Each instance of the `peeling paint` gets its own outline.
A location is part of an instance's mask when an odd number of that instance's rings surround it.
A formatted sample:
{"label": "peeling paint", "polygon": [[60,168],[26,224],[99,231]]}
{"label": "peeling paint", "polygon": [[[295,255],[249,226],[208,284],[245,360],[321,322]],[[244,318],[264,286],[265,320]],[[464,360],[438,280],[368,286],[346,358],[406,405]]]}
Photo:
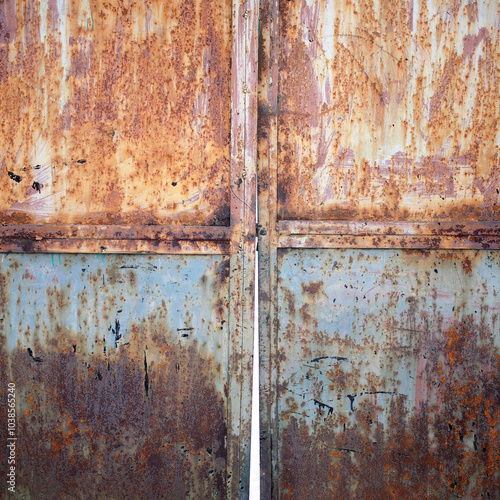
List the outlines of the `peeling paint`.
{"label": "peeling paint", "polygon": [[499,433],[500,429],[500,266],[498,252],[470,251],[326,250],[280,250],[279,257],[278,323],[278,349],[280,360],[278,369],[279,467],[279,498],[443,498],[453,495],[475,497],[490,495],[492,499],[500,487]]}
{"label": "peeling paint", "polygon": [[[17,490],[20,494],[57,497],[82,496],[115,498],[117,494],[153,497],[184,498],[224,498],[227,490],[227,458],[226,441],[230,440],[227,417],[229,260],[227,256],[184,256],[62,255],[39,254],[30,256],[3,255],[0,266],[1,293],[0,324],[2,380],[15,381],[18,401]],[[0,415],[6,415],[6,401],[0,401]]]}
{"label": "peeling paint", "polygon": [[[0,128],[3,147],[0,153],[0,178],[4,178],[0,199],[0,220],[5,223],[154,224],[229,225],[231,45],[232,41],[231,4],[225,0],[206,3],[149,1],[127,6],[120,2],[84,2],[80,1],[16,2],[8,0],[0,5],[0,45],[2,70],[0,96],[0,111],[4,119]],[[7,180],[7,171],[15,172],[24,179],[17,186]],[[28,189],[35,182],[45,185],[41,194]]]}
{"label": "peeling paint", "polygon": [[279,92],[277,118],[278,215],[280,219],[321,220],[329,219],[360,220],[498,220],[500,216],[499,138],[497,131],[500,98],[498,80],[500,54],[498,2],[482,1],[477,15],[473,15],[474,7],[464,2],[395,2],[364,1],[320,2],[305,0],[300,2],[279,2]]}

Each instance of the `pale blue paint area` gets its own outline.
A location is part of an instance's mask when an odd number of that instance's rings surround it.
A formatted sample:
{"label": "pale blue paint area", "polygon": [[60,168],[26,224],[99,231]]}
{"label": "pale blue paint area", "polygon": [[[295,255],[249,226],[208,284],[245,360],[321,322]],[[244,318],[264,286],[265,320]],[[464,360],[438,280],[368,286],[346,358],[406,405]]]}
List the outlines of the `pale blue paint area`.
{"label": "pale blue paint area", "polygon": [[148,338],[164,338],[167,344],[185,348],[196,344],[197,349],[215,357],[223,369],[215,384],[222,393],[227,377],[227,365],[229,330],[229,313],[228,309],[229,281],[227,277],[221,282],[218,276],[228,260],[228,256],[126,255],[75,255],[67,254],[59,255],[59,266],[54,266],[54,254],[10,254],[2,257],[0,272],[7,280],[7,302],[4,306],[3,332],[6,336],[6,348],[9,353],[16,348],[26,349],[35,345],[47,346],[52,338],[66,335],[69,348],[76,337],[79,352],[86,355],[103,356],[105,346],[107,355],[127,347],[127,343],[134,342],[132,331],[146,332]]}
{"label": "pale blue paint area", "polygon": [[[484,325],[492,333],[495,344],[500,345],[500,251],[438,251],[406,253],[400,250],[331,250],[299,249],[280,252],[278,297],[279,351],[284,357],[279,366],[279,385],[287,388],[278,400],[279,414],[294,410],[311,424],[318,421],[319,407],[315,400],[326,404],[346,416],[348,422],[355,420],[355,408],[366,397],[382,408],[387,410],[393,397],[404,397],[410,408],[414,402],[418,352],[429,338],[440,339],[457,322],[472,316],[475,323]],[[339,389],[334,372],[339,369],[349,377],[346,389]],[[471,267],[468,273],[465,259],[469,259]],[[356,395],[352,401],[347,395]]]}

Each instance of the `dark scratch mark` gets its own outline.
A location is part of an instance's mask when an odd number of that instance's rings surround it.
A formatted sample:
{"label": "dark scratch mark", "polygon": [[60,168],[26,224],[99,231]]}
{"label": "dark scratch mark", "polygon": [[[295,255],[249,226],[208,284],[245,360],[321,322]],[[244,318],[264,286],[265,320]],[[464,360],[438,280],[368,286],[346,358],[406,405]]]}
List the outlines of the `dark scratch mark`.
{"label": "dark scratch mark", "polygon": [[[396,392],[382,391],[372,391],[374,392],[370,392],[360,393],[360,396],[364,395],[381,394],[397,395],[397,393]],[[354,396],[356,396],[355,394]]]}
{"label": "dark scratch mark", "polygon": [[146,352],[144,352],[144,368],[145,372],[144,385],[145,387],[146,397],[148,397],[149,385],[149,377],[148,372],[147,357]]}
{"label": "dark scratch mark", "polygon": [[325,420],[329,417],[328,416],[333,414],[333,407],[314,399],[314,404],[317,405],[318,405],[320,411],[324,409],[328,409],[327,415],[324,420],[327,421]]}
{"label": "dark scratch mark", "polygon": [[155,271],[157,270],[157,266],[156,265],[148,264],[146,265],[126,265],[120,266],[120,269],[143,269],[149,271]]}
{"label": "dark scratch mark", "polygon": [[43,360],[39,357],[34,357],[33,354],[33,350],[32,352],[31,348],[27,348],[28,353],[31,358],[36,362],[43,362]]}
{"label": "dark scratch mark", "polygon": [[115,348],[117,348],[119,340],[122,338],[122,334],[120,334],[120,323],[118,319],[116,319],[115,322],[115,327],[114,329],[111,325],[108,330],[109,331],[111,331],[115,336]]}
{"label": "dark scratch mark", "polygon": [[349,397],[351,407],[351,411],[355,412],[354,411],[354,410],[353,406],[355,398],[357,395],[355,394],[353,395],[347,395],[348,399]]}
{"label": "dark scratch mark", "polygon": [[339,361],[347,361],[348,359],[344,357],[336,356],[324,356],[316,358],[315,358],[310,361],[310,362],[315,363],[321,361],[319,360],[328,359],[333,359]]}

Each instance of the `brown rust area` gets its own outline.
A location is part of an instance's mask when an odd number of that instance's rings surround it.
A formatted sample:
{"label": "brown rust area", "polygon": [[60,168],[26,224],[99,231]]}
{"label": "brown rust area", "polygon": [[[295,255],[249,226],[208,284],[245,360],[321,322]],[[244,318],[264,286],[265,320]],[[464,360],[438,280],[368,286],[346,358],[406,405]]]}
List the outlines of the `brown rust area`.
{"label": "brown rust area", "polygon": [[497,1],[484,0],[481,11],[471,3],[448,1],[429,5],[423,1],[414,2],[358,0],[279,2],[280,34],[278,120],[278,191],[279,219],[320,220],[335,219],[378,220],[500,220],[499,142],[496,135],[499,112],[500,92],[497,84],[500,56]]}
{"label": "brown rust area", "polygon": [[[107,356],[85,355],[85,345],[76,338],[66,336],[54,337],[48,347],[34,346],[31,353],[23,348],[12,352],[10,379],[15,381],[18,401],[18,435],[23,437],[17,443],[17,488],[21,493],[36,492],[39,497],[74,498],[75,494],[101,498],[201,498],[224,497],[226,481],[226,422],[224,396],[217,391],[211,379],[217,368],[212,359],[198,352],[196,343],[185,349],[166,340],[160,324],[146,326],[153,334],[147,340],[143,326],[137,325],[128,345],[120,346],[118,352],[108,352]],[[2,401],[0,414],[4,414],[6,401]],[[2,373],[4,379],[7,372],[4,365]],[[1,361],[7,361],[4,352]]]}
{"label": "brown rust area", "polygon": [[323,281],[320,281],[316,282],[312,282],[308,284],[305,284],[305,283],[301,285],[302,291],[302,292],[312,296],[319,294],[324,285]]}
{"label": "brown rust area", "polygon": [[290,248],[377,248],[420,248],[437,249],[442,248],[459,249],[463,248],[478,249],[500,249],[500,237],[496,236],[475,236],[459,237],[449,236],[410,236],[392,235],[366,236],[346,235],[332,235],[294,236],[281,236],[278,241],[278,247],[283,249]]}
{"label": "brown rust area", "polygon": [[115,254],[139,253],[160,254],[227,254],[237,252],[236,245],[226,241],[203,241],[177,240],[124,239],[115,240],[87,239],[13,238],[0,238],[0,251],[7,252],[24,253],[28,252],[39,253],[69,253],[94,254],[98,253]]}
{"label": "brown rust area", "polygon": [[[229,258],[198,256],[172,256],[46,255],[4,255],[0,275],[0,382],[15,382],[17,400],[16,493],[41,498],[224,498],[227,492],[228,452],[226,442],[230,442],[227,390]],[[7,397],[0,404],[0,416],[5,414]],[[0,438],[6,441],[6,425],[0,432]],[[6,465],[5,460],[0,468],[3,475]]]}
{"label": "brown rust area", "polygon": [[147,224],[229,225],[231,29],[231,3],[226,0],[206,2],[178,1],[165,3],[155,0],[126,5],[118,1],[91,1],[87,6],[75,0],[61,4],[50,1],[46,10],[36,1],[3,2],[0,7],[0,30],[1,72],[0,111],[4,119],[0,127],[3,148],[0,154],[0,178],[3,186],[0,197],[0,220],[12,223]]}
{"label": "brown rust area", "polygon": [[230,253],[232,229],[230,227],[166,226],[151,225],[147,226],[136,226],[108,225],[104,226],[88,225],[57,225],[12,224],[0,226],[0,251],[23,252],[106,253],[129,253],[133,252],[164,253],[197,253],[224,254]]}
{"label": "brown rust area", "polygon": [[9,43],[16,39],[16,35],[17,26],[16,5],[16,0],[4,0],[0,5],[0,44]]}
{"label": "brown rust area", "polygon": [[98,226],[72,225],[33,225],[29,224],[17,225],[9,225],[5,224],[0,226],[0,237],[6,238],[49,239],[100,239],[131,240],[135,239],[154,240],[230,240],[232,231],[229,227],[165,226],[152,225],[142,226],[135,225],[131,226],[115,225]]}
{"label": "brown rust area", "polygon": [[[281,450],[280,489],[283,498],[396,498],[416,498],[437,499],[455,496],[475,498],[495,498],[500,488],[500,457],[499,451],[500,411],[500,353],[493,340],[492,332],[468,318],[456,323],[439,337],[423,343],[415,354],[419,361],[418,383],[426,395],[409,408],[404,398],[393,398],[390,403],[388,423],[384,426],[379,420],[380,408],[375,401],[365,400],[356,407],[356,420],[339,413],[329,411],[326,405],[317,404],[317,421],[309,427],[303,419],[292,414],[285,428],[280,433]],[[339,362],[337,372],[341,373],[343,365]]]}

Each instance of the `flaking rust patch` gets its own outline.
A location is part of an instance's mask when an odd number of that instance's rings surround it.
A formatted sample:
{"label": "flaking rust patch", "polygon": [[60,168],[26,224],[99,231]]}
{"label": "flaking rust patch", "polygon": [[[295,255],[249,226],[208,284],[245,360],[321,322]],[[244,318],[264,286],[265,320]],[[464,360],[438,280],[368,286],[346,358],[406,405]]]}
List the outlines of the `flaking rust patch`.
{"label": "flaking rust patch", "polygon": [[420,498],[433,499],[446,498],[452,495],[493,498],[500,489],[500,457],[499,453],[500,409],[500,351],[494,344],[491,332],[470,318],[449,327],[439,340],[422,347],[417,356],[426,358],[425,367],[418,376],[420,383],[427,387],[427,396],[410,409],[403,398],[391,398],[388,422],[385,427],[377,420],[378,405],[367,400],[357,406],[355,419],[348,421],[339,413],[329,412],[327,419],[318,404],[318,421],[312,426],[299,417],[293,416],[279,435],[282,443],[281,458],[280,487],[285,499],[316,498]]}
{"label": "flaking rust patch", "polygon": [[[195,343],[185,348],[170,344],[151,345],[151,338],[149,348],[140,352],[131,345],[123,346],[104,357],[80,355],[77,346],[59,341],[56,348],[37,353],[43,355],[43,363],[34,363],[26,351],[16,350],[9,356],[17,391],[19,418],[18,462],[17,489],[25,494],[66,498],[79,494],[116,499],[126,492],[129,498],[210,498],[214,495],[224,499],[226,484],[226,414],[224,396],[217,391],[211,378],[215,372],[214,361],[200,354]],[[5,414],[5,400],[0,405],[0,415]],[[147,339],[136,332],[136,339]],[[2,359],[7,363],[3,350]]]}

